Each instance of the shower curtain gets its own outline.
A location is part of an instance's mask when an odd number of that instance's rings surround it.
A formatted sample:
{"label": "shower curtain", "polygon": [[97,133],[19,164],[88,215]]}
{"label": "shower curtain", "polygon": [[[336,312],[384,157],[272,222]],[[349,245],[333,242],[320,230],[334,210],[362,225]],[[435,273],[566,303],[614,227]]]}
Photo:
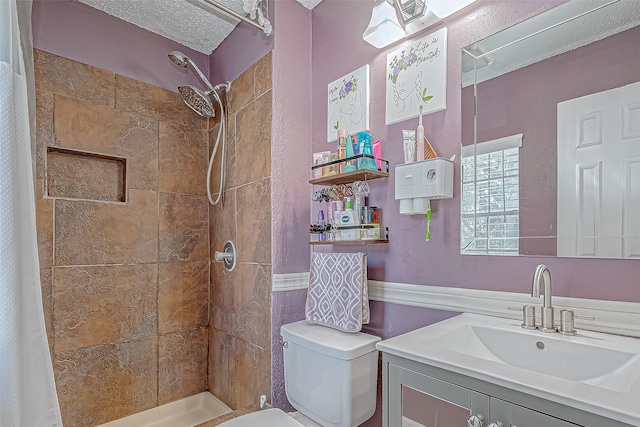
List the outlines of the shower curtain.
{"label": "shower curtain", "polygon": [[62,427],[45,328],[39,274],[36,234],[34,184],[32,162],[32,145],[30,111],[35,101],[32,90],[33,82],[31,34],[31,0],[0,0],[0,427]]}

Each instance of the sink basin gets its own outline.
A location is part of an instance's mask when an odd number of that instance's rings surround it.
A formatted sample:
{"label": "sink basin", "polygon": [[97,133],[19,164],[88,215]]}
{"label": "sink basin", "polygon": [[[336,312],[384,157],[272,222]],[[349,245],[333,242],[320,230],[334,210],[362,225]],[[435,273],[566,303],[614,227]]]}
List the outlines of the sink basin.
{"label": "sink basin", "polygon": [[[497,359],[506,364],[570,380],[586,382],[605,375],[626,374],[628,370],[624,368],[633,366],[640,358],[637,354],[585,344],[566,339],[562,336],[555,336],[551,338],[532,333],[528,334],[516,331],[472,325],[471,328],[475,336]],[[628,389],[628,384],[623,388]]]}
{"label": "sink basin", "polygon": [[[452,351],[548,375],[619,391],[627,391],[640,373],[640,355],[631,352],[598,346],[583,342],[589,340],[524,330],[519,328],[514,321],[509,328],[476,324],[464,324],[450,330],[446,335],[432,338],[428,344]],[[604,344],[597,339],[593,344]]]}
{"label": "sink basin", "polygon": [[599,414],[626,422],[633,420],[632,425],[640,425],[640,408],[637,403],[640,392],[640,339],[630,338],[581,330],[577,336],[566,336],[522,329],[519,321],[465,313],[455,317],[378,343],[377,347],[380,351],[448,370]]}

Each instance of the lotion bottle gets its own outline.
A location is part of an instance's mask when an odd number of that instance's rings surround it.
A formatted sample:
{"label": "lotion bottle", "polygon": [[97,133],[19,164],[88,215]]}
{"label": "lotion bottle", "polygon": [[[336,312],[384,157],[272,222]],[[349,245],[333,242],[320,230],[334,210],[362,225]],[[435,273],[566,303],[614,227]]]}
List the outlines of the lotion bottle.
{"label": "lotion bottle", "polygon": [[353,209],[353,203],[350,197],[346,197],[345,200],[345,210],[341,214],[340,226],[355,226],[360,224],[358,215],[356,213]]}

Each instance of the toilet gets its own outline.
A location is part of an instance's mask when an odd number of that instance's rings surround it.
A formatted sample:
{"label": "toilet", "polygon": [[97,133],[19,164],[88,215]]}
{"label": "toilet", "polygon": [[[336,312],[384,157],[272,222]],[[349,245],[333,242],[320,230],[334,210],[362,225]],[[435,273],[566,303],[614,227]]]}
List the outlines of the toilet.
{"label": "toilet", "polygon": [[376,406],[378,361],[378,352],[375,347],[380,338],[364,333],[346,333],[330,328],[302,321],[281,326],[284,348],[285,389],[288,400],[298,412],[293,414],[287,414],[279,409],[272,408],[239,417],[221,424],[220,427],[307,427],[311,426],[334,427],[347,427],[358,426],[373,416]]}

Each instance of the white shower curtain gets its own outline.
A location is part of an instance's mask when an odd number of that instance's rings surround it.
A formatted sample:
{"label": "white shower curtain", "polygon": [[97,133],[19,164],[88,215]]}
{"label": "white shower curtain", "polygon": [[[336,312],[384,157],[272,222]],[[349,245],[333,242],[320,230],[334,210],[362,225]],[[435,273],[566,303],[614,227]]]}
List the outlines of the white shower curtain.
{"label": "white shower curtain", "polygon": [[30,15],[31,0],[0,0],[0,427],[62,427],[45,328],[39,274],[36,233],[34,188],[29,110],[29,101],[36,101],[28,96],[28,81],[34,75],[25,64],[32,66]]}

